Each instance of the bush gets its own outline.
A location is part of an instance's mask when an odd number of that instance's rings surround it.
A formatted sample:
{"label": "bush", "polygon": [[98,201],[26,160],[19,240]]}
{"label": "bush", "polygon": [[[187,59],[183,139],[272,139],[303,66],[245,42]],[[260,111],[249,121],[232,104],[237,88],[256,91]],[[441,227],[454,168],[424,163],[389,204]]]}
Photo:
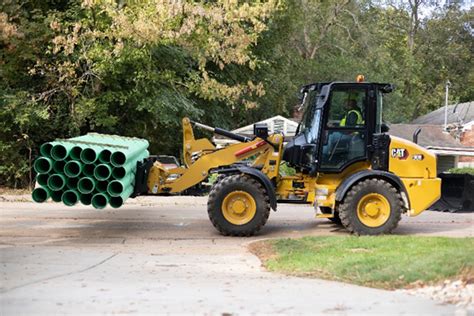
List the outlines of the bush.
{"label": "bush", "polygon": [[474,168],[472,167],[463,167],[461,168],[452,168],[447,171],[448,173],[459,174],[467,174],[474,175]]}

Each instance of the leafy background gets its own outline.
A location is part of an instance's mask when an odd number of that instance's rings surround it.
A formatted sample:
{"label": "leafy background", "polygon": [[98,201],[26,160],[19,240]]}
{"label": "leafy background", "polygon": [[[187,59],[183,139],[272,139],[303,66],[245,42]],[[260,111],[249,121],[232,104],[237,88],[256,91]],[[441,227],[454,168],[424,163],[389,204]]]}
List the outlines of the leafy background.
{"label": "leafy background", "polygon": [[424,0],[392,1],[346,0],[324,1],[298,0],[241,1],[229,0],[203,1],[134,1],[4,0],[0,6],[0,184],[17,188],[32,184],[31,163],[37,154],[39,145],[56,138],[66,138],[92,131],[142,137],[150,140],[152,153],[179,155],[181,138],[180,124],[182,117],[187,116],[206,124],[230,129],[278,114],[291,117],[297,101],[297,92],[300,86],[310,82],[353,79],[362,72],[368,81],[391,82],[398,87],[385,103],[385,120],[393,123],[406,122],[443,105],[445,80],[452,82],[450,103],[474,100],[473,30],[474,10],[462,10],[456,6],[432,7]]}

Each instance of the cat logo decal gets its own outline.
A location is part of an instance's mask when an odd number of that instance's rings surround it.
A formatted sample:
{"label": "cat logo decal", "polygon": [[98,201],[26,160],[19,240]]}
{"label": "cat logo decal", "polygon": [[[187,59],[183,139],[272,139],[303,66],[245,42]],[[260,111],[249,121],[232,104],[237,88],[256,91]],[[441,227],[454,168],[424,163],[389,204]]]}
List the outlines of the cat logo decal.
{"label": "cat logo decal", "polygon": [[404,148],[393,148],[391,151],[391,157],[393,158],[397,158],[401,160],[405,160],[407,159],[409,155],[408,150],[407,150]]}

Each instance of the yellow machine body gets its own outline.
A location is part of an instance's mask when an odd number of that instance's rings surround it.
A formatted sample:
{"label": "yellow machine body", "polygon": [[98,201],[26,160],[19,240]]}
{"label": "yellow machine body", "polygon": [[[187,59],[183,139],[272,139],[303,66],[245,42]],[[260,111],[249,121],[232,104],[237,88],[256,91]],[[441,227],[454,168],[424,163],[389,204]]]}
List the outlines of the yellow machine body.
{"label": "yellow machine body", "polygon": [[389,171],[398,176],[404,184],[407,192],[409,204],[409,216],[416,216],[429,207],[441,197],[441,179],[436,177],[436,156],[424,148],[414,143],[397,137],[391,136],[389,162]]}
{"label": "yellow machine body", "polygon": [[[299,173],[292,176],[282,176],[279,172],[283,147],[283,136],[278,134],[270,135],[267,140],[256,138],[248,142],[242,142],[230,145],[224,148],[218,149],[207,139],[195,139],[192,127],[189,119],[183,118],[183,154],[185,166],[173,169],[166,170],[159,162],[155,162],[150,171],[147,182],[150,194],[177,193],[185,190],[205,180],[209,175],[210,170],[231,165],[235,163],[252,157],[253,162],[252,166],[257,166],[271,180],[276,184],[276,195],[279,201],[291,201],[311,204],[333,210],[337,207],[336,192],[342,182],[351,175],[364,170],[371,170],[371,165],[369,161],[354,163],[340,173],[319,173],[315,176]],[[391,140],[390,144],[389,171],[400,178],[407,192],[403,194],[404,203],[408,215],[413,216],[418,215],[436,201],[440,196],[441,181],[436,176],[436,159],[434,155],[422,147],[416,144],[397,137],[390,136]],[[333,218],[334,212],[327,214],[321,214],[317,217]],[[170,177],[177,174],[179,177]]]}

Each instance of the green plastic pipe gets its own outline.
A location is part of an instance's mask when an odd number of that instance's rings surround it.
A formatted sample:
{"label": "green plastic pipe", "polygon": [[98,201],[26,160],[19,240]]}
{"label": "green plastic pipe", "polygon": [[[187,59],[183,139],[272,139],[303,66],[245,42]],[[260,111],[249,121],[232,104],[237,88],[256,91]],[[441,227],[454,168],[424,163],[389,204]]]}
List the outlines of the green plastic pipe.
{"label": "green plastic pipe", "polygon": [[32,198],[35,202],[40,203],[42,203],[46,201],[50,196],[50,192],[52,192],[48,189],[43,187],[37,187],[39,188],[35,188],[32,193]]}
{"label": "green plastic pipe", "polygon": [[135,178],[135,174],[132,173],[127,175],[127,176],[120,180],[114,180],[109,183],[107,189],[108,194],[112,196],[118,196],[120,195],[130,187],[133,188],[134,186]]}
{"label": "green plastic pipe", "polygon": [[72,177],[67,177],[66,180],[66,187],[71,190],[73,190],[77,189],[77,187],[79,179],[78,177],[70,178]]}
{"label": "green plastic pipe", "polygon": [[93,192],[95,188],[96,184],[97,181],[94,179],[90,177],[84,177],[79,180],[78,185],[77,187],[80,193],[84,194],[88,194]]}
{"label": "green plastic pipe", "polygon": [[85,205],[89,205],[91,204],[93,195],[91,194],[81,194],[80,197],[80,202]]}
{"label": "green plastic pipe", "polygon": [[110,205],[114,208],[118,208],[122,206],[127,198],[131,197],[130,196],[133,192],[133,187],[128,187],[125,191],[120,194],[122,195],[111,197],[109,201]]}
{"label": "green plastic pipe", "polygon": [[112,174],[112,169],[109,165],[105,164],[100,164],[96,166],[94,170],[94,176],[97,180],[102,181],[109,179]]}
{"label": "green plastic pipe", "polygon": [[65,187],[66,183],[66,178],[64,175],[58,174],[53,174],[48,178],[47,185],[50,190],[56,191],[61,190]]}
{"label": "green plastic pipe", "polygon": [[64,173],[64,167],[66,163],[64,160],[60,160],[58,161],[54,161],[53,164],[53,169],[55,173]]}
{"label": "green plastic pipe", "polygon": [[80,156],[82,152],[83,149],[82,146],[76,145],[74,146],[73,146],[69,152],[69,157],[73,160],[80,160]]}
{"label": "green plastic pipe", "polygon": [[[61,139],[48,143],[52,145],[52,147],[50,150],[50,157],[56,160],[64,160],[70,156],[70,154],[71,150],[75,147],[80,146],[77,142],[81,142],[84,138],[86,136],[80,136],[76,137],[67,139]],[[48,146],[46,146],[45,151],[47,154],[47,150]],[[40,147],[40,151],[41,153],[41,149]]]}
{"label": "green plastic pipe", "polygon": [[104,164],[109,163],[110,163],[110,160],[112,152],[108,149],[103,149],[99,154],[98,158],[100,162]]}
{"label": "green plastic pipe", "polygon": [[36,172],[40,174],[47,173],[51,171],[53,167],[53,160],[49,158],[43,157],[38,157],[35,161],[33,167]]}
{"label": "green plastic pipe", "polygon": [[97,194],[93,195],[91,203],[94,208],[98,209],[102,209],[106,207],[109,201],[109,197],[107,194],[103,193],[95,193]]}
{"label": "green plastic pipe", "polygon": [[94,175],[95,164],[85,164],[83,167],[83,172],[84,176],[91,177],[95,176]]}
{"label": "green plastic pipe", "polygon": [[98,181],[96,184],[96,190],[100,193],[106,193],[107,191],[108,182],[106,181]]}
{"label": "green plastic pipe", "polygon": [[64,192],[62,196],[62,201],[65,205],[70,206],[72,206],[76,204],[79,200],[79,193],[75,190],[68,190]]}
{"label": "green plastic pipe", "polygon": [[38,174],[36,177],[36,181],[39,185],[43,186],[47,186],[47,182],[50,175],[46,173],[44,174]]}
{"label": "green plastic pipe", "polygon": [[64,167],[64,172],[66,176],[71,177],[76,177],[80,176],[81,172],[82,172],[83,166],[81,162],[73,160],[71,160],[66,163]]}
{"label": "green plastic pipe", "polygon": [[55,160],[65,160],[69,155],[70,150],[74,147],[74,144],[70,143],[57,142],[52,148],[51,151],[51,157]]}
{"label": "green plastic pipe", "polygon": [[91,147],[86,147],[88,148],[83,149],[80,156],[82,162],[86,164],[91,164],[96,162],[98,158],[98,155],[96,150]]}
{"label": "green plastic pipe", "polygon": [[40,147],[40,154],[45,157],[47,158],[51,158],[51,150],[53,146],[54,145],[50,142],[49,142],[42,144]]}
{"label": "green plastic pipe", "polygon": [[140,157],[144,155],[144,153],[149,153],[147,152],[146,147],[140,146],[142,147],[132,148],[128,150],[119,150],[112,153],[111,158],[111,164],[116,167],[119,167],[131,162],[139,160],[138,159],[138,157]]}
{"label": "green plastic pipe", "polygon": [[61,202],[62,200],[62,196],[64,192],[61,190],[57,191],[51,191],[50,194],[51,197],[54,202]]}
{"label": "green plastic pipe", "polygon": [[143,159],[148,157],[149,155],[148,151],[145,151],[144,153],[135,160],[131,161],[125,165],[118,167],[114,167],[112,171],[112,177],[116,180],[120,180],[124,178],[127,175],[131,173],[135,173],[136,172],[137,162],[143,160]]}

